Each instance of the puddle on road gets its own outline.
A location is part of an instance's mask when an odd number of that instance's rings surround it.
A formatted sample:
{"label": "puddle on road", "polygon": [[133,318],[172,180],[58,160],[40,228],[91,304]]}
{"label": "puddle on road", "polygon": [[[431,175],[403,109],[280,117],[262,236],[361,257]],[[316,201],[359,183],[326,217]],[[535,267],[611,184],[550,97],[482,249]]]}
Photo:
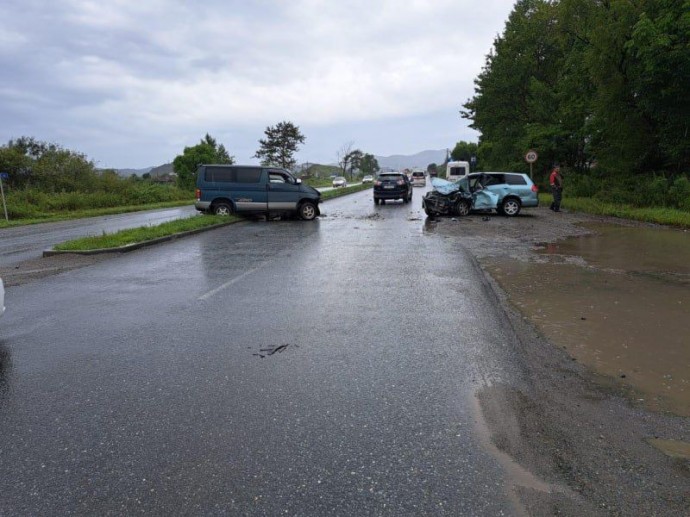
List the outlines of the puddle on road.
{"label": "puddle on road", "polygon": [[663,452],[669,457],[687,460],[690,460],[690,443],[675,440],[661,439],[656,438],[647,440],[650,444]]}
{"label": "puddle on road", "polygon": [[547,261],[530,263],[507,259],[493,259],[487,262],[487,269],[523,314],[531,319],[551,342],[566,349],[571,356],[598,372],[612,377],[632,388],[638,395],[638,401],[653,410],[669,411],[684,416],[690,415],[690,233],[666,229],[633,228],[613,226],[592,227],[598,234],[574,238],[546,246],[540,253]]}
{"label": "puddle on road", "polygon": [[588,265],[602,269],[641,274],[657,275],[682,282],[690,283],[690,232],[666,228],[641,228],[594,224],[584,226],[595,233],[546,245],[541,253],[547,255],[559,255],[567,257],[581,257]]}

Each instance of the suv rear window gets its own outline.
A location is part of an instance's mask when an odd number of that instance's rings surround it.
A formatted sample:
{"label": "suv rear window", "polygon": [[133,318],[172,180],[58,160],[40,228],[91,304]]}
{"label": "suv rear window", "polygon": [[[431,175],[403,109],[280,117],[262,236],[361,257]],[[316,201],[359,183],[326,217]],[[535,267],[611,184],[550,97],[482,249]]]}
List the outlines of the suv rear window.
{"label": "suv rear window", "polygon": [[396,180],[403,179],[404,175],[402,174],[381,174],[380,176],[379,174],[379,179],[384,180]]}
{"label": "suv rear window", "polygon": [[426,175],[422,172],[413,172],[412,175],[414,177],[423,177]]}
{"label": "suv rear window", "polygon": [[525,185],[527,184],[526,180],[522,175],[514,174],[506,174],[505,177],[505,183],[511,185]]}

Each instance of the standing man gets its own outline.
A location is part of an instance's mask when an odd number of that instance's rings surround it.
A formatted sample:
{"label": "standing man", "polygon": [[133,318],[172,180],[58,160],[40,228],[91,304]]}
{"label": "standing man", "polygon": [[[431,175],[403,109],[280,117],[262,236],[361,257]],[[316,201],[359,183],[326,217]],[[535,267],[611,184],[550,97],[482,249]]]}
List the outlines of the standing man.
{"label": "standing man", "polygon": [[552,192],[553,197],[553,201],[549,208],[555,212],[560,212],[560,206],[562,197],[563,183],[563,177],[558,164],[556,164],[551,172],[549,180]]}

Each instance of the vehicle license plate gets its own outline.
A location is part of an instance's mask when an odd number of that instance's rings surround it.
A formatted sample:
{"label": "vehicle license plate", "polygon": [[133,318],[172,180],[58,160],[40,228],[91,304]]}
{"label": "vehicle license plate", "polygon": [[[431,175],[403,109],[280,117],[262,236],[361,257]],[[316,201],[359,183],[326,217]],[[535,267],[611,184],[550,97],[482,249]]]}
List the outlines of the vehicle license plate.
{"label": "vehicle license plate", "polygon": [[384,189],[392,189],[395,187],[392,185],[384,185]]}

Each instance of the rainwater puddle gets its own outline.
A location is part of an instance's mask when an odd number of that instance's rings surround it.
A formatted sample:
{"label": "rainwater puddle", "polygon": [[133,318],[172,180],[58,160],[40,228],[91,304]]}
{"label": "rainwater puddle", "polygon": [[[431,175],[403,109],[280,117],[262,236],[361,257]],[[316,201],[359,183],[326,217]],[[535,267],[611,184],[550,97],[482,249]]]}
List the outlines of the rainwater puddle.
{"label": "rainwater puddle", "polygon": [[551,342],[566,349],[570,355],[599,373],[607,375],[634,389],[640,403],[653,410],[669,411],[684,416],[690,416],[690,233],[668,229],[635,228],[600,225],[592,228],[598,234],[573,238],[546,246],[540,252],[547,260],[541,263],[494,258],[486,264],[488,270],[524,315],[530,318]]}

